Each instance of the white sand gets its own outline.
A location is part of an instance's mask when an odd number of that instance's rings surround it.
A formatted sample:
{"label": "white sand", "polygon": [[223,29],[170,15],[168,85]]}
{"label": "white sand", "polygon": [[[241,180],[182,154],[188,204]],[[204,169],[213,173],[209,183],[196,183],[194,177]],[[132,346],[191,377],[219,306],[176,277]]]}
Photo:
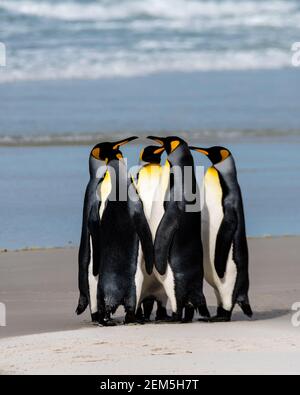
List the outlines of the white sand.
{"label": "white sand", "polygon": [[131,374],[277,374],[300,374],[300,330],[292,329],[286,317],[280,319],[258,322],[238,322],[229,324],[209,325],[196,323],[187,325],[148,325],[141,327],[133,326],[129,327],[103,328],[94,327],[80,330],[27,336],[0,340],[0,372],[11,374]]}
{"label": "white sand", "polygon": [[[206,374],[300,374],[300,327],[295,329],[291,323],[291,306],[300,300],[300,266],[298,260],[300,238],[282,238],[278,239],[259,239],[250,241],[252,261],[251,270],[251,299],[255,312],[255,318],[250,322],[237,309],[232,324],[205,324],[196,322],[192,324],[152,324],[141,326],[120,326],[113,328],[103,328],[92,326],[88,321],[88,315],[78,318],[74,314],[77,299],[76,280],[76,250],[66,250],[27,252],[1,254],[0,277],[0,301],[6,302],[8,310],[8,327],[0,329],[0,374]],[[207,288],[206,292],[212,313],[215,307],[215,299],[211,290]]]}

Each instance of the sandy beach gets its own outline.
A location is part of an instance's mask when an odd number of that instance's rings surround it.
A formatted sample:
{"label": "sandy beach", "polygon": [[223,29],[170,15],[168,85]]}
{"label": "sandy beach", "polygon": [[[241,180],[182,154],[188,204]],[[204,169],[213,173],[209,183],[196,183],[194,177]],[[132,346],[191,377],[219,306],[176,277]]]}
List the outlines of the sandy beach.
{"label": "sandy beach", "polygon": [[[88,315],[77,318],[74,313],[77,300],[77,249],[42,250],[1,253],[0,278],[0,301],[7,306],[7,327],[0,329],[0,374],[193,374],[300,374],[300,328],[293,327],[291,306],[300,300],[299,282],[300,270],[298,263],[299,237],[284,238],[250,239],[251,261],[251,299],[255,312],[254,320],[250,321],[236,309],[233,322],[229,324],[203,324],[196,322],[192,324],[149,324],[142,326],[119,326],[115,328],[101,328],[90,324]],[[205,288],[212,314],[215,308],[215,300],[210,287]],[[122,310],[117,314],[122,320]]]}
{"label": "sandy beach", "polygon": [[[300,374],[300,212],[299,208],[300,128],[299,106],[300,96],[300,0],[276,0],[276,6],[268,0],[231,1],[227,0],[122,0],[42,0],[1,1],[0,6],[0,192],[1,221],[0,234],[0,375],[65,374],[122,375],[281,374]],[[231,188],[233,179],[228,175],[230,160],[219,167],[216,162],[230,151],[235,162],[242,195],[250,254],[251,289],[249,294],[254,316],[250,321],[236,306],[231,323],[210,324],[198,321],[198,315],[192,324],[158,323],[124,326],[124,309],[118,309],[115,317],[119,325],[110,329],[91,324],[89,310],[79,317],[74,313],[78,302],[78,250],[82,226],[83,201],[89,178],[89,158],[95,144],[120,141],[131,136],[140,138],[120,147],[130,172],[135,175],[138,164],[144,164],[142,150],[154,142],[146,136],[174,136],[187,142],[190,147],[221,148],[220,155],[202,155],[193,151],[198,183],[213,162],[229,182],[221,183],[223,188]],[[205,284],[205,293],[211,314],[216,315],[216,297],[210,286]],[[108,164],[114,156],[101,147],[99,151]],[[166,161],[169,146],[160,158],[162,166]],[[217,210],[209,215],[212,223],[218,218]],[[206,190],[212,203],[215,197]],[[173,154],[178,144],[171,144]]]}

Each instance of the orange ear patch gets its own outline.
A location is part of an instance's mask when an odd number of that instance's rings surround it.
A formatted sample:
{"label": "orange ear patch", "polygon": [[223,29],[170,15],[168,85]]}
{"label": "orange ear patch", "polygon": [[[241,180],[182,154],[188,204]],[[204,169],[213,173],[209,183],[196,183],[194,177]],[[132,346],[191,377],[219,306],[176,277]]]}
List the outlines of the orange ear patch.
{"label": "orange ear patch", "polygon": [[220,155],[221,153],[222,159],[223,161],[229,157],[230,156],[229,151],[225,150],[221,150]]}
{"label": "orange ear patch", "polygon": [[95,159],[100,160],[100,148],[94,148],[92,151],[92,155]]}
{"label": "orange ear patch", "polygon": [[172,141],[171,144],[171,152],[173,152],[177,149],[180,144],[180,141]]}

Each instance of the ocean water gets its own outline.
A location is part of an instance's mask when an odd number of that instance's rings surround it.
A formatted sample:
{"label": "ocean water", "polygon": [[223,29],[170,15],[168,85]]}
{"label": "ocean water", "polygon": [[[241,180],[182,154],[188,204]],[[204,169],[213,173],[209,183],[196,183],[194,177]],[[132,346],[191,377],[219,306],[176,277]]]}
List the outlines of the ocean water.
{"label": "ocean water", "polygon": [[[28,247],[47,247],[73,245],[78,245],[80,239],[82,207],[85,188],[89,178],[87,163],[90,147],[28,147],[0,148],[0,203],[1,211],[0,248],[14,249]],[[233,143],[229,145],[237,162],[240,182],[244,197],[248,235],[253,236],[280,235],[300,235],[300,212],[299,207],[300,179],[299,175],[300,167],[299,154],[300,140],[296,139],[289,143],[282,141],[273,142]],[[128,158],[130,167],[137,163],[140,145],[124,148],[124,153]],[[201,155],[195,155],[197,165],[208,166]]]}
{"label": "ocean water", "polygon": [[221,70],[277,69],[291,66],[291,45],[300,38],[300,5],[299,0],[110,0],[0,0],[0,40],[7,45],[7,68],[0,73],[0,81],[52,79],[85,79],[107,77],[147,75],[156,72],[181,72]]}
{"label": "ocean water", "polygon": [[0,41],[6,45],[7,61],[6,67],[0,67],[0,145],[9,144],[92,142],[112,134],[185,131],[189,136],[202,137],[218,136],[220,140],[248,136],[299,134],[300,68],[292,67],[292,44],[300,40],[300,2],[295,0],[37,0],[0,0]]}
{"label": "ocean water", "polygon": [[15,144],[33,144],[91,143],[106,139],[132,134],[162,133],[166,134],[182,132],[186,138],[205,139],[209,138],[222,145],[228,140],[251,138],[300,135],[299,105],[300,101],[300,69],[279,70],[228,71],[187,73],[168,73],[138,77],[91,80],[26,81],[0,84],[0,145]]}
{"label": "ocean water", "polygon": [[[232,149],[237,160],[240,180],[244,193],[249,236],[300,234],[299,190],[300,98],[300,69],[292,66],[292,44],[300,40],[300,2],[296,0],[6,0],[0,0],[0,42],[6,45],[6,67],[0,67],[0,248],[48,247],[78,244],[80,235],[82,200],[88,177],[87,160],[90,146],[99,141],[116,139],[133,134],[144,137],[148,134],[179,134],[192,143],[226,145]],[[132,165],[137,161],[139,146],[133,146],[125,150]]]}

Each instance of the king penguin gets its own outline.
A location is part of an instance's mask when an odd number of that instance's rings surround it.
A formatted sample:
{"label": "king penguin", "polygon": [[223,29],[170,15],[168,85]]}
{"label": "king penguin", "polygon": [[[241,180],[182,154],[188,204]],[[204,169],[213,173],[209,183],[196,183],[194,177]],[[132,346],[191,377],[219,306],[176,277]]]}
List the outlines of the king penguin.
{"label": "king penguin", "polygon": [[[164,152],[164,149],[157,146],[149,146],[141,151],[140,158],[140,169],[138,173],[136,182],[137,190],[143,204],[145,215],[150,227],[152,227],[152,211],[155,198],[159,187],[162,174],[161,157]],[[150,320],[151,315],[154,305],[154,301],[157,301],[157,306],[156,320],[159,321],[167,320],[169,318],[166,309],[168,298],[162,285],[154,274],[149,275],[146,270],[143,254],[140,254],[141,260],[139,267],[141,281],[139,282],[139,286],[137,285],[139,297],[138,302],[138,316],[141,317],[143,316],[146,321]],[[141,310],[141,303],[143,303],[143,311]],[[155,234],[152,234],[154,243]]]}
{"label": "king penguin", "polygon": [[222,147],[202,148],[192,147],[190,148],[207,156],[213,164],[208,170],[205,176],[205,203],[203,213],[202,236],[204,248],[204,261],[205,277],[208,283],[214,288],[218,303],[217,316],[210,319],[211,322],[230,322],[233,310],[237,303],[249,318],[253,315],[248,296],[249,288],[248,250],[242,194],[238,181],[234,158],[228,149]]}
{"label": "king penguin", "polygon": [[[194,161],[187,143],[178,137],[163,138],[150,136],[149,138],[162,145],[169,156],[163,172],[161,190],[165,194],[162,206],[163,214],[156,232],[155,243],[155,273],[158,279],[163,285],[170,301],[174,320],[188,322],[193,320],[195,310],[198,310],[203,317],[210,317],[203,291],[203,251],[202,244],[199,240],[198,230],[201,225],[201,204],[194,210],[189,209],[190,204],[194,206],[199,199],[194,165]],[[188,197],[189,193],[193,200],[189,201]],[[185,315],[183,320],[183,312],[185,308]],[[182,193],[177,197],[178,191]],[[189,172],[187,176],[185,171]]]}
{"label": "king penguin", "polygon": [[78,258],[79,268],[79,274],[78,278],[80,295],[78,305],[76,312],[79,315],[83,313],[89,305],[93,323],[98,321],[97,294],[97,289],[98,277],[93,275],[93,258],[97,251],[98,246],[97,239],[99,235],[100,220],[99,213],[99,208],[101,205],[101,197],[97,192],[99,186],[102,182],[107,169],[105,161],[96,158],[94,153],[99,149],[95,146],[90,153],[89,164],[90,179],[86,189],[84,201],[81,239]]}
{"label": "king penguin", "polygon": [[151,232],[144,212],[143,205],[138,195],[132,180],[128,174],[126,162],[120,150],[120,146],[134,140],[134,137],[118,143],[99,146],[95,158],[106,161],[107,169],[103,183],[108,183],[103,187],[106,198],[105,204],[101,205],[100,246],[98,260],[98,269],[94,274],[99,276],[97,296],[98,314],[99,323],[105,326],[111,326],[115,324],[111,317],[120,305],[124,306],[126,314],[125,323],[131,323],[136,322],[137,296],[137,285],[139,281],[137,271],[140,253],[144,255],[146,272],[151,274],[153,270],[154,250]]}

